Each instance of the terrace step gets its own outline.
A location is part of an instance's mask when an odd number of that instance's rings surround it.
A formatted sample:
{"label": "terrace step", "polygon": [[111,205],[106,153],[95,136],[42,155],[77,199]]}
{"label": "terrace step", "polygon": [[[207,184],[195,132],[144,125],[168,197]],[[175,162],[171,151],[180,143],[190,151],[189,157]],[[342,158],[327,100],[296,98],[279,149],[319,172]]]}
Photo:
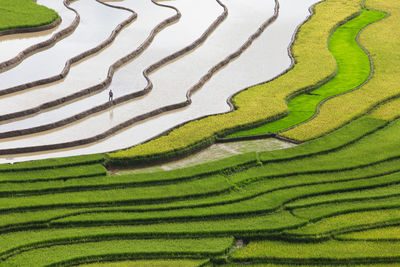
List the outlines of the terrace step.
{"label": "terrace step", "polygon": [[[88,123],[92,124],[95,119],[97,121],[106,119],[108,122],[110,119],[110,115],[115,121],[116,117],[123,124],[119,124],[116,122],[112,122],[112,130],[108,132],[107,127],[103,129],[102,128],[103,134],[97,134],[97,136],[92,136],[88,139],[82,142],[71,143],[69,142],[64,142],[63,146],[68,146],[68,143],[73,149],[68,150],[72,153],[76,153],[77,149],[73,146],[78,145],[78,150],[84,142],[88,142],[92,144],[97,147],[97,145],[103,146],[104,143],[108,146],[107,142],[110,136],[114,136],[116,131],[118,132],[117,135],[124,134],[130,129],[136,128],[139,124],[136,122],[141,121],[147,116],[141,116],[149,109],[144,106],[136,101],[133,103],[128,103],[129,101],[128,97],[120,98],[124,105],[114,105],[110,107],[109,103],[105,103],[101,100],[104,104],[96,106],[97,107],[91,109],[89,113],[88,110],[82,109],[82,107],[86,107],[93,105],[84,99],[77,101],[73,101],[77,103],[71,103],[71,105],[62,103],[57,103],[57,105],[60,104],[59,108],[49,111],[47,119],[46,118],[46,112],[37,115],[37,120],[33,123],[33,127],[27,128],[26,129],[26,125],[29,125],[31,120],[34,121],[36,116],[25,120],[10,122],[9,124],[12,129],[3,131],[2,138],[22,136],[20,142],[24,139],[28,140],[32,137],[36,138],[38,137],[30,136],[26,138],[22,138],[23,135],[27,135],[35,133],[39,133],[44,131],[44,133],[52,131],[55,135],[55,131],[52,129],[58,128],[62,131],[65,131],[70,128],[69,125],[75,129],[77,127],[84,127],[82,123]],[[193,118],[195,110],[198,110],[198,105],[196,101],[194,107],[192,104],[190,108],[179,110],[179,112],[174,112],[172,116],[178,116],[177,123],[181,121],[183,122],[188,119],[184,112],[186,110],[190,111],[189,117]],[[159,113],[163,113],[166,111],[181,107],[188,105],[192,101],[188,100],[177,105],[173,104],[165,109],[154,110],[148,113],[149,116],[154,116]],[[151,127],[154,130],[150,130],[155,134],[159,133],[171,127],[171,124],[169,127],[163,126],[162,129]],[[167,116],[161,116],[163,117],[158,117],[153,120],[146,120],[150,123],[157,123],[158,119],[163,119]],[[137,143],[143,140],[144,136],[138,136],[133,139]],[[297,14],[296,20],[301,21],[306,14],[302,14]],[[43,147],[39,150],[52,148],[51,150],[57,149],[54,151],[58,154],[57,147]],[[272,6],[273,2],[274,1],[270,1],[270,3],[264,3],[263,1],[263,6]],[[6,152],[10,155],[17,152],[17,150],[14,150]],[[138,97],[140,94],[137,92],[133,92],[133,97]],[[284,5],[285,10],[288,8],[289,4],[285,2]],[[142,114],[137,117],[132,119],[133,114]],[[63,136],[71,140],[75,139],[74,137],[68,138],[69,134]],[[99,100],[101,96],[100,94],[96,94],[96,99]],[[195,99],[197,99],[197,95],[204,94],[200,91],[196,94]],[[270,40],[270,38],[262,37],[263,41]],[[213,70],[213,72],[222,67],[225,63]],[[115,144],[110,148],[106,150],[116,149]],[[2,129],[9,129],[6,123]],[[9,140],[4,140],[3,143],[9,143]],[[84,111],[80,113],[75,111],[76,110],[81,110]],[[74,111],[71,114],[71,109],[67,109],[72,107]],[[248,44],[252,44],[252,41],[248,40]],[[153,74],[158,77],[159,72]],[[227,97],[230,93],[226,94],[222,97]],[[287,58],[287,52],[285,48],[285,55]],[[158,81],[158,79],[151,78],[154,81]],[[125,104],[129,104],[131,106],[128,108]],[[109,114],[104,114],[107,109]],[[92,113],[97,113],[96,116],[90,116],[94,114]],[[291,36],[291,33],[287,32],[288,36]],[[230,60],[239,55],[234,55],[231,59]],[[47,122],[52,119],[55,122]],[[263,31],[258,31],[257,35]],[[236,61],[241,61],[241,56],[238,60]],[[146,99],[146,103],[148,103],[149,99]],[[220,104],[216,108],[222,107]],[[102,116],[97,116],[100,112]],[[78,131],[73,130],[74,133],[77,133]],[[118,144],[119,148],[122,148],[120,144]],[[24,145],[24,147],[28,147],[30,145]],[[24,150],[24,152],[28,152],[30,150]],[[62,109],[67,112],[61,112]],[[273,24],[268,28],[272,28]],[[19,114],[24,116],[27,114]],[[132,123],[135,127],[131,127]],[[253,39],[257,36],[253,36],[252,39]],[[111,85],[112,87],[114,82],[112,82]],[[131,115],[128,118],[127,114]],[[293,23],[294,28],[296,24]],[[211,110],[206,113],[212,112]],[[272,9],[268,11],[272,12]],[[207,45],[207,41],[204,46]],[[251,45],[253,47],[255,43]],[[185,88],[185,94],[187,89]],[[95,99],[93,95],[92,99]],[[117,101],[117,97],[116,99],[113,101]],[[60,118],[61,116],[61,120],[56,118]],[[101,125],[105,125],[102,122]],[[160,124],[164,126],[164,123]],[[154,133],[156,129],[157,133]],[[85,131],[79,131],[80,133]],[[46,140],[50,140],[48,137]],[[67,153],[66,155],[72,155]],[[38,142],[34,141],[37,143],[42,143]],[[121,109],[124,107],[124,110]],[[140,113],[137,111],[140,110]],[[122,119],[125,118],[125,121]],[[264,13],[267,11],[263,11]],[[265,20],[265,16],[263,19]],[[210,75],[206,75],[207,77]],[[234,89],[236,90],[240,88]],[[93,128],[92,126],[89,128]],[[54,116],[50,115],[53,114]],[[181,117],[184,116],[185,118]]]}
{"label": "terrace step", "polygon": [[[32,55],[41,51],[44,49],[48,49],[75,31],[79,24],[80,17],[74,8],[69,7],[70,2],[52,1],[43,1],[45,5],[51,7],[61,15],[60,19],[52,25],[43,27],[46,28],[52,28],[58,26],[62,29],[55,32],[47,40],[48,35],[37,37],[26,34],[26,35],[18,35],[19,39],[7,39],[7,42],[1,42],[1,49],[8,52],[1,55],[0,60],[0,73],[4,72],[18,65],[25,59]],[[67,12],[68,10],[74,13],[74,19]],[[28,41],[24,40],[25,36],[27,37]],[[18,53],[14,56],[10,57],[10,55],[15,55],[13,54]],[[35,45],[31,44],[38,41]]]}

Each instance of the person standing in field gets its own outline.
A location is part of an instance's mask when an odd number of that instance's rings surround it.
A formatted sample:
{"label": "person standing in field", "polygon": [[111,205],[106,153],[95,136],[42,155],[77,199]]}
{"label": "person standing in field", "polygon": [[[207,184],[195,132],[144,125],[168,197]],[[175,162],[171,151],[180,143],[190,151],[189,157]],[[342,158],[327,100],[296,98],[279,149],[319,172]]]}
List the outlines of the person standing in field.
{"label": "person standing in field", "polygon": [[109,101],[110,103],[113,99],[113,93],[111,89],[110,88],[109,95]]}

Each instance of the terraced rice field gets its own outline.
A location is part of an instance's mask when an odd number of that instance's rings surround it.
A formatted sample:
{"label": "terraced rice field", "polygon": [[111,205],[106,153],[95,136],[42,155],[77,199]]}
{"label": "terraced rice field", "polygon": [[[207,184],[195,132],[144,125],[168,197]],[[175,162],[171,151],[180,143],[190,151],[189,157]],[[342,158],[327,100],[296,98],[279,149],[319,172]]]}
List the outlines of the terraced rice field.
{"label": "terraced rice field", "polygon": [[[395,266],[400,264],[400,117],[398,91],[399,35],[400,3],[382,0],[202,0],[149,1],[145,0],[103,1],[21,1],[19,5],[48,11],[44,21],[6,25],[0,40],[0,155],[0,266],[231,266],[354,265]],[[191,154],[218,142],[199,154],[172,163],[164,162]],[[52,18],[53,11],[37,4],[54,9],[60,15]],[[0,17],[12,9],[0,8]],[[115,93],[109,100],[109,89]]]}
{"label": "terraced rice field", "polygon": [[37,5],[31,1],[25,0],[20,0],[12,1],[2,0],[0,3],[0,7],[2,10],[2,15],[0,19],[0,29],[1,33],[0,36],[15,33],[29,32],[36,31],[41,31],[53,27],[59,23],[59,17],[55,11],[50,9],[45,6]]}
{"label": "terraced rice field", "polygon": [[[210,114],[229,111],[230,107],[225,101],[229,96],[247,86],[272,78],[290,66],[291,61],[287,51],[296,28],[309,14],[308,8],[317,1],[304,1],[293,8],[292,1],[262,1],[246,4],[241,1],[231,1],[224,3],[209,0],[200,2],[175,1],[169,6],[160,6],[148,1],[126,1],[112,4],[125,9],[109,7],[95,1],[77,1],[69,4],[80,16],[80,22],[72,34],[49,49],[31,56],[13,68],[0,74],[3,84],[1,91],[3,96],[0,102],[4,108],[0,120],[5,122],[1,127],[2,146],[1,153],[9,155],[31,152],[45,151],[42,157],[71,155],[104,152],[135,145],[163,132],[178,124]],[[261,69],[255,65],[255,59],[265,65],[258,55],[263,50],[269,51],[264,58],[274,61]],[[238,76],[234,74],[242,72],[243,66],[255,68],[248,75]],[[107,101],[110,88],[115,93],[112,105]],[[52,60],[42,68],[33,68],[43,60],[48,61]],[[118,26],[120,30],[117,34],[109,34]],[[197,80],[206,74],[211,76],[202,81]],[[52,152],[67,148],[62,154]],[[24,160],[41,157],[19,157]],[[248,17],[253,18],[242,24],[243,19]],[[124,140],[126,135],[130,136],[128,144]],[[230,76],[237,76],[239,80],[231,80]],[[105,46],[102,42],[115,40]],[[196,67],[188,71],[187,65]],[[219,47],[225,41],[224,48]]]}

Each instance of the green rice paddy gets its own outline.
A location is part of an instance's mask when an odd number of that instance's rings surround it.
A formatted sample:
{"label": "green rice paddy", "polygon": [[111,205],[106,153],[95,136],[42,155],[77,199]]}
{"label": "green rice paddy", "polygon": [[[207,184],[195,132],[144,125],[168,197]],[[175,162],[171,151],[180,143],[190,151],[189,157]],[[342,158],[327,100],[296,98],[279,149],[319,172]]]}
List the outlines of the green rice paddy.
{"label": "green rice paddy", "polygon": [[[264,163],[256,165],[245,164],[239,169],[229,168],[236,164],[251,162],[251,157],[240,155],[220,161],[227,167],[221,172],[216,168],[214,172],[205,164],[189,168],[185,171],[167,171],[156,173],[147,173],[72,179],[73,187],[66,181],[54,179],[9,183],[3,188],[1,200],[0,255],[5,266],[13,266],[29,259],[38,266],[60,262],[75,263],[89,263],[95,261],[118,261],[129,260],[137,256],[149,259],[184,259],[193,257],[212,260],[216,265],[232,243],[232,237],[247,239],[284,239],[289,241],[260,241],[243,249],[237,249],[232,255],[232,261],[276,262],[289,263],[300,257],[302,263],[344,263],[390,262],[396,259],[397,243],[384,246],[380,243],[372,244],[363,252],[364,241],[329,241],[332,234],[342,236],[350,232],[371,227],[386,227],[395,224],[400,220],[398,190],[399,178],[398,149],[389,150],[388,146],[395,147],[399,144],[397,134],[400,121],[386,122],[365,116],[338,131],[314,141],[327,144],[319,148],[311,142],[281,151],[254,153]],[[212,245],[213,250],[206,250],[189,240],[202,237],[209,244],[221,242],[226,245]],[[310,247],[291,243],[290,239],[300,239],[304,240],[328,240]],[[278,253],[279,249],[292,247],[293,254],[284,257]],[[273,246],[273,259],[267,255],[263,246]],[[183,237],[178,246],[164,244]],[[53,171],[65,172],[65,168],[77,168],[71,167],[56,167]],[[336,257],[334,252],[342,249],[349,251]],[[369,150],[378,152],[370,157],[363,157]],[[151,250],[142,240],[150,238]],[[324,252],[320,254],[311,254],[314,248]],[[158,246],[167,250],[160,252],[153,252]],[[340,136],[346,136],[348,140],[342,141]],[[47,255],[44,262],[42,255]]]}
{"label": "green rice paddy", "polygon": [[[111,164],[115,168],[118,162],[105,155],[83,156],[0,165],[0,266],[233,266],[249,266],[242,263],[250,263],[254,266],[271,266],[314,265],[395,266],[400,263],[400,121],[397,107],[398,99],[380,104],[374,112],[363,114],[338,129],[318,138],[293,147],[274,151],[250,151],[222,159],[179,169],[137,173],[123,172],[116,174],[107,170]],[[311,95],[300,95],[288,103],[292,115],[288,115],[285,128],[298,123],[297,118],[305,119],[301,111],[315,111],[315,106],[323,99],[354,88],[363,83],[370,73],[368,57],[353,39],[363,27],[386,16],[384,12],[363,9],[362,14],[336,29],[328,44],[337,61],[337,75],[329,82],[313,91]],[[400,14],[396,12],[397,3],[392,3],[392,10],[384,0],[366,0],[366,7],[380,9],[385,4],[390,14],[384,21],[398,21]],[[286,119],[265,125],[273,128]],[[345,47],[352,56],[335,48]]]}
{"label": "green rice paddy", "polygon": [[292,99],[288,103],[289,115],[284,118],[253,129],[237,132],[226,137],[228,138],[253,135],[259,135],[279,132],[294,126],[309,119],[315,115],[317,106],[325,99],[355,89],[361,85],[369,78],[371,70],[369,57],[359,45],[356,40],[359,33],[364,27],[385,17],[387,15],[382,12],[364,9],[360,15],[344,24],[334,31],[329,41],[329,48],[337,63],[337,73],[333,79],[316,89],[308,93],[300,95]]}
{"label": "green rice paddy", "polygon": [[59,17],[55,11],[43,6],[36,4],[35,1],[29,0],[0,0],[0,31],[5,30],[20,28],[35,27],[49,24],[55,22]]}

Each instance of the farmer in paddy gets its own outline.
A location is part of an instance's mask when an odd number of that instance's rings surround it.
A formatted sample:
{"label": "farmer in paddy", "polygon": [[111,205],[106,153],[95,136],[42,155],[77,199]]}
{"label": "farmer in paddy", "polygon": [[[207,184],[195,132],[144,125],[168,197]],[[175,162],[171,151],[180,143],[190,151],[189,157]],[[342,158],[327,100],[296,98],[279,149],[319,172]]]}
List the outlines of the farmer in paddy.
{"label": "farmer in paddy", "polygon": [[109,101],[110,103],[113,99],[113,93],[111,89],[110,88],[109,95]]}

